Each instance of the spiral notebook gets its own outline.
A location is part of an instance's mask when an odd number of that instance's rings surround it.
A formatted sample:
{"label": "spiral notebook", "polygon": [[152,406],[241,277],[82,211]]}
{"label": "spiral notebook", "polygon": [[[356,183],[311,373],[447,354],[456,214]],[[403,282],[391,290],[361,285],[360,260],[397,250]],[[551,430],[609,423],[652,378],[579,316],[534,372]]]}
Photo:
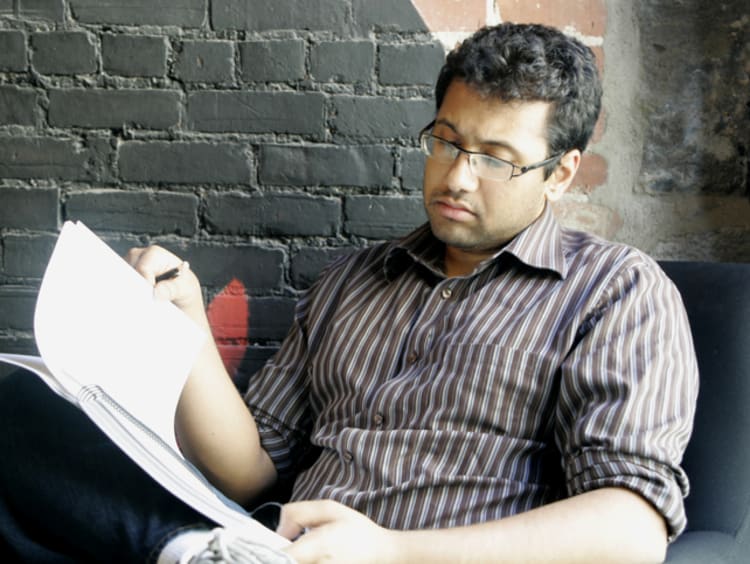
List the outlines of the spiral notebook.
{"label": "spiral notebook", "polygon": [[165,488],[217,524],[227,527],[242,527],[249,538],[273,548],[282,548],[288,541],[254,520],[244,509],[223,495],[181,454],[174,432],[174,417],[180,394],[198,352],[207,336],[205,332],[171,303],[154,299],[152,286],[96,235],[80,222],[65,222],[46,269],[37,298],[34,319],[34,334],[40,356],[0,354],[0,361],[25,368],[36,374],[55,392],[81,409],[131,458]]}

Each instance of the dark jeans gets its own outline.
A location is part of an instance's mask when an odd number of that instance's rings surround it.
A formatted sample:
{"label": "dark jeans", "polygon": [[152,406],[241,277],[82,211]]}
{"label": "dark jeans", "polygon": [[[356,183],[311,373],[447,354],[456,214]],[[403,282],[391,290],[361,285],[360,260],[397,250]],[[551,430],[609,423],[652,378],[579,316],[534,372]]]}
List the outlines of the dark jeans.
{"label": "dark jeans", "polygon": [[162,488],[127,457],[74,406],[61,399],[33,374],[19,371],[0,379],[0,562],[143,562],[157,553],[164,540],[181,528],[206,520]]}

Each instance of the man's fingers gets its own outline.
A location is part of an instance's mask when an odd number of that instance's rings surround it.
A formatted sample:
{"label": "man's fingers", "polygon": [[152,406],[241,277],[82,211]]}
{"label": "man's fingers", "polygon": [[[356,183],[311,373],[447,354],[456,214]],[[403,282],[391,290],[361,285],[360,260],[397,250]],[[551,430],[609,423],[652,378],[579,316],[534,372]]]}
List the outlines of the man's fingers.
{"label": "man's fingers", "polygon": [[138,272],[148,280],[152,285],[156,284],[158,277],[176,268],[180,267],[183,261],[175,255],[165,249],[155,245],[144,248],[133,248],[128,251],[125,256],[125,260]]}
{"label": "man's fingers", "polygon": [[314,500],[289,503],[283,506],[277,532],[286,538],[294,539],[304,532],[307,528],[316,528],[333,521],[357,515],[355,511],[339,503],[328,500]]}
{"label": "man's fingers", "polygon": [[287,553],[296,563],[301,564],[315,563],[323,560],[321,553],[321,546],[315,537],[314,532],[309,535],[302,537],[283,549],[283,552]]}

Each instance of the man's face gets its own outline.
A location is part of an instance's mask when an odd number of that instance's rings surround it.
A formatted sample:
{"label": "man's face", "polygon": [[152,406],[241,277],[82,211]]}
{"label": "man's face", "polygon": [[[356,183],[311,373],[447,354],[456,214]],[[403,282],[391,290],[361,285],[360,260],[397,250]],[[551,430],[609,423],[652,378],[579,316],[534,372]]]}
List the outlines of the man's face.
{"label": "man's face", "polygon": [[[543,169],[532,170],[511,180],[494,180],[475,177],[470,170],[467,156],[461,153],[455,161],[447,163],[431,158],[426,159],[423,189],[424,203],[433,233],[452,250],[487,257],[534,221],[543,212],[549,184],[544,179]],[[546,137],[548,113],[551,105],[545,102],[525,102],[507,103],[481,96],[463,81],[454,80],[449,87],[437,115],[432,133],[469,151],[480,152],[504,159],[520,166],[536,163],[549,157]]]}

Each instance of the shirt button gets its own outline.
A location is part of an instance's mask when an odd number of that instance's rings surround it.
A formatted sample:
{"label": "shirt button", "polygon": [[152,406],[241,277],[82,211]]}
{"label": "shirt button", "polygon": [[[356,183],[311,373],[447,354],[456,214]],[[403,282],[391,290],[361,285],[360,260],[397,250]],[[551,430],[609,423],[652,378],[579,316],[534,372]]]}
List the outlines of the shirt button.
{"label": "shirt button", "polygon": [[375,425],[379,428],[383,426],[384,418],[382,414],[381,413],[377,413],[373,418]]}
{"label": "shirt button", "polygon": [[412,352],[407,357],[407,363],[410,364],[414,364],[418,360],[418,356],[416,353]]}
{"label": "shirt button", "polygon": [[352,453],[349,451],[345,451],[343,454],[343,458],[346,463],[350,463],[352,462],[354,458]]}
{"label": "shirt button", "polygon": [[449,299],[452,295],[452,289],[448,287],[447,287],[442,290],[441,295],[443,299]]}

